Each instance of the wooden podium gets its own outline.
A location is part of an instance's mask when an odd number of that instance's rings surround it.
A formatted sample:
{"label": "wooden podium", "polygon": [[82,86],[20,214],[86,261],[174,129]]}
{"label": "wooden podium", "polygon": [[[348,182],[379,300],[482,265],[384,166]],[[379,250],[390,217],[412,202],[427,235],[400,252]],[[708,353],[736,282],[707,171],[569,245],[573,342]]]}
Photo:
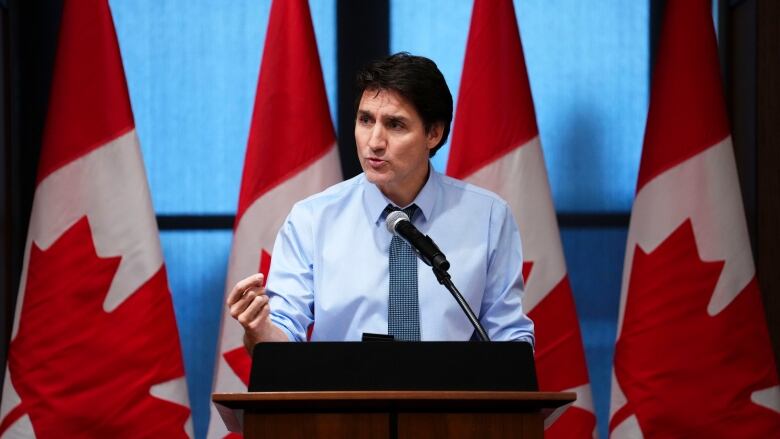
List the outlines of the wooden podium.
{"label": "wooden podium", "polygon": [[545,419],[552,420],[577,397],[575,393],[538,392],[531,347],[524,343],[458,343],[452,342],[376,343],[270,343],[257,345],[254,350],[249,392],[212,394],[212,399],[230,431],[243,432],[245,438],[542,438]]}
{"label": "wooden podium", "polygon": [[538,392],[430,391],[353,391],[349,392],[258,392],[213,394],[213,400],[230,431],[243,432],[246,439],[275,438],[388,438],[466,438],[481,439],[504,438],[543,438],[544,419],[556,409],[574,401],[576,393]]}

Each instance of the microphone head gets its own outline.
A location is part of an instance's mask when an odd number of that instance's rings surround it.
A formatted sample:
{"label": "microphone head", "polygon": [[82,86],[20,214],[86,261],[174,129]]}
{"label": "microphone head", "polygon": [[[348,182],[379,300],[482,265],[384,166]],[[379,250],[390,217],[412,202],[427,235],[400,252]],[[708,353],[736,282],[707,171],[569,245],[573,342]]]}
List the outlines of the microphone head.
{"label": "microphone head", "polygon": [[401,210],[397,210],[389,213],[386,218],[386,225],[387,229],[390,233],[395,234],[395,230],[397,225],[400,221],[405,221],[409,222],[410,220],[407,214]]}

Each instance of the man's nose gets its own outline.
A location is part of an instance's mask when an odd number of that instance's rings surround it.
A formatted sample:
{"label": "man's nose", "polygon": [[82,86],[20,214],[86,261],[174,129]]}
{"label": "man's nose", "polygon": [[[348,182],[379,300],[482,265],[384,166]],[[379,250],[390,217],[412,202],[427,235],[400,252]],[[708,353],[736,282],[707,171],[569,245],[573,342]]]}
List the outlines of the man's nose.
{"label": "man's nose", "polygon": [[368,143],[369,148],[373,150],[380,150],[386,148],[387,144],[386,135],[384,128],[381,124],[377,123],[372,127]]}

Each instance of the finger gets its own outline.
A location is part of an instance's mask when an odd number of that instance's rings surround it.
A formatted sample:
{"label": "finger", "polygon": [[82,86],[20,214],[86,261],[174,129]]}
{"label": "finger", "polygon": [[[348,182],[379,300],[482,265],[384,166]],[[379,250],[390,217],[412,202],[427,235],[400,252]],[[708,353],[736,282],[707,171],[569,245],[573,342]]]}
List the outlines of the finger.
{"label": "finger", "polygon": [[245,295],[248,290],[254,288],[261,288],[264,280],[264,276],[260,273],[259,273],[243,279],[236,284],[231,291],[228,296],[228,303],[234,303],[240,298]]}
{"label": "finger", "polygon": [[269,308],[266,306],[268,303],[268,297],[264,295],[262,296],[256,296],[248,305],[244,311],[238,315],[237,319],[243,326],[247,327],[254,320],[260,315],[263,308]]}
{"label": "finger", "polygon": [[247,288],[244,292],[243,297],[249,296],[250,295],[257,296],[264,295],[266,294],[265,290],[266,290],[264,286],[253,286],[249,288]]}
{"label": "finger", "polygon": [[254,287],[261,288],[264,280],[264,274],[259,273],[243,279],[235,284],[228,295],[226,300],[226,304],[228,307],[237,302],[245,293],[248,289]]}
{"label": "finger", "polygon": [[249,304],[247,301],[242,299],[238,302],[230,306],[229,311],[230,315],[235,319],[239,319],[238,318],[241,314],[245,312],[246,309]]}
{"label": "finger", "polygon": [[243,295],[240,297],[236,303],[243,303],[249,305],[255,297],[262,296],[266,295],[266,291],[264,287],[259,287],[253,286],[255,287],[251,287],[244,291]]}
{"label": "finger", "polygon": [[263,326],[264,322],[269,318],[270,312],[270,305],[266,305],[261,308],[259,313],[254,319],[249,322],[248,327],[249,329],[254,330]]}
{"label": "finger", "polygon": [[261,296],[265,296],[264,289],[250,288],[237,300],[234,304],[230,305],[230,314],[235,318],[246,310],[246,309],[252,302],[257,297]]}

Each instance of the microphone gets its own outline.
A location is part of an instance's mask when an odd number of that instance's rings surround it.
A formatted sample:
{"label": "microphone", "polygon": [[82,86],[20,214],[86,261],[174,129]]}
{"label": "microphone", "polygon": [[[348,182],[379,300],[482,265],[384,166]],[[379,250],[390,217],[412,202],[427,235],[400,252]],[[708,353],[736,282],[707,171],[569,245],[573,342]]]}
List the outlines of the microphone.
{"label": "microphone", "polygon": [[451,275],[446,271],[451,267],[445,256],[429,236],[422,234],[411,222],[407,214],[400,210],[389,213],[386,219],[386,225],[389,232],[399,236],[407,242],[415,251],[420,259],[432,268],[438,282],[447,288],[466,315],[468,319],[475,329],[475,333],[480,341],[490,341],[489,336],[468,304],[451,280]]}
{"label": "microphone", "polygon": [[450,265],[442,251],[438,247],[429,236],[422,234],[411,222],[407,214],[399,210],[389,213],[386,219],[386,224],[388,231],[402,238],[412,247],[423,262],[437,270],[446,272],[449,269]]}

